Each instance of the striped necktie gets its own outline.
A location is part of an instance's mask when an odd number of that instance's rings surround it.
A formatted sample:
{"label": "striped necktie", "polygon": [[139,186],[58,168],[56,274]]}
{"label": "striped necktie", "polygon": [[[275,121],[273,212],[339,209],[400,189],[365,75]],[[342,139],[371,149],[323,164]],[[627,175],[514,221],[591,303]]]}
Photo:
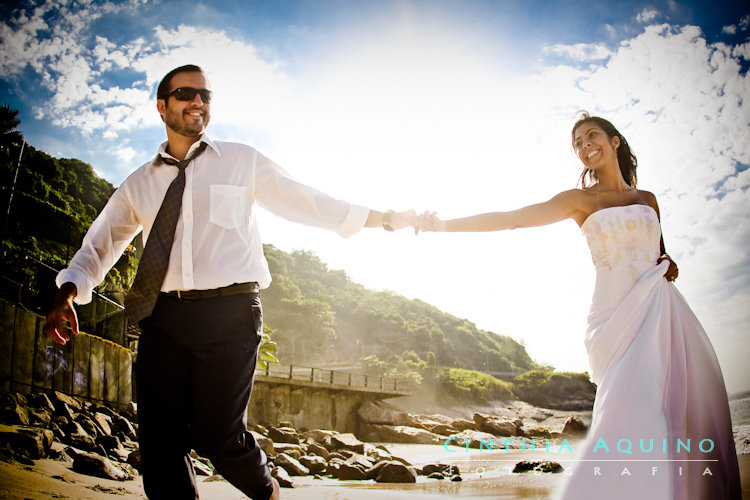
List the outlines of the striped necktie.
{"label": "striped necktie", "polygon": [[206,148],[206,143],[202,142],[192,155],[181,161],[159,156],[162,162],[178,167],[178,175],[169,186],[167,190],[152,227],[138,266],[137,273],[132,286],[125,299],[126,313],[131,324],[137,325],[142,319],[151,315],[166,275],[176,227],[181,209],[185,183],[185,169],[189,163],[202,153]]}

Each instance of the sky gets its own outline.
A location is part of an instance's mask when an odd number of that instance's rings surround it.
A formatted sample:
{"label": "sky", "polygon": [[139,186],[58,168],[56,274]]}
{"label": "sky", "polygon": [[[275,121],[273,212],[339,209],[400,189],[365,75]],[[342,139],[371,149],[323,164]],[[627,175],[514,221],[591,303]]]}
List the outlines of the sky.
{"label": "sky", "polygon": [[[208,133],[215,139],[249,143],[300,180],[339,198],[379,210],[435,210],[442,218],[513,209],[545,200],[576,185],[581,169],[570,147],[570,130],[579,109],[609,118],[627,139],[639,159],[639,187],[654,192],[659,202],[666,248],[681,270],[676,284],[702,322],[715,349],[730,393],[750,389],[750,192],[750,5],[743,1],[438,0],[201,2],[180,0],[5,2],[0,8],[0,102],[20,111],[21,129],[30,145],[59,157],[76,157],[91,164],[99,175],[116,185],[153,156],[166,134],[155,107],[155,87],[166,72],[185,63],[198,64],[206,70],[215,94]],[[588,371],[583,338],[595,278],[590,254],[579,228],[572,220],[541,228],[478,234],[419,234],[368,229],[349,239],[282,220],[270,213],[259,213],[264,241],[285,250],[311,250],[333,269],[343,269],[357,283],[428,302],[477,326],[522,341],[533,359],[562,371]]]}

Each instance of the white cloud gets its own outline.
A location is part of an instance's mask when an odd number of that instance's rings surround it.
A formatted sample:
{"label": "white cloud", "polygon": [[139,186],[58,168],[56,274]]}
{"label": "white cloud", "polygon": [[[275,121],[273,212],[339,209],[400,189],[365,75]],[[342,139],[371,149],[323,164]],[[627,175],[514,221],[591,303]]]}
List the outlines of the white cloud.
{"label": "white cloud", "polygon": [[594,61],[598,62],[606,59],[610,57],[612,53],[607,47],[602,44],[587,44],[582,43],[571,45],[557,44],[543,47],[543,54],[553,54],[569,58],[576,61],[585,62]]}
{"label": "white cloud", "polygon": [[658,11],[652,8],[647,7],[642,10],[636,17],[637,22],[642,23],[646,23],[656,18],[659,13]]}
{"label": "white cloud", "polygon": [[737,30],[737,26],[735,25],[730,25],[722,27],[722,32],[726,34],[736,34]]}

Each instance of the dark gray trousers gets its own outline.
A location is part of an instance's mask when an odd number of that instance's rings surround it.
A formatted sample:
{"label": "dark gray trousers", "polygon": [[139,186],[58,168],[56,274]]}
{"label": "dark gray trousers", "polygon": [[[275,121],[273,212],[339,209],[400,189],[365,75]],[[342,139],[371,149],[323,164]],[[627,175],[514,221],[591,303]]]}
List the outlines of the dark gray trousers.
{"label": "dark gray trousers", "polygon": [[246,428],[246,412],[252,388],[258,348],[262,331],[262,312],[258,294],[246,294],[187,301],[161,294],[153,314],[139,323],[142,329],[136,363],[136,376],[140,448],[145,491],[150,499],[198,499],[195,475],[188,456],[192,448],[209,459],[223,477],[252,499],[267,500],[272,492],[272,485],[265,455]]}

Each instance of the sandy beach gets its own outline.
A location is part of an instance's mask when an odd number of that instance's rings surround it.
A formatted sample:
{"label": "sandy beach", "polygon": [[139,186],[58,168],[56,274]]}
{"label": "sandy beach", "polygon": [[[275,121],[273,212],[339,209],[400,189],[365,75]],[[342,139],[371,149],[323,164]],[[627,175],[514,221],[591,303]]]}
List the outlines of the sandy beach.
{"label": "sandy beach", "polygon": [[[550,499],[566,478],[565,473],[553,474],[528,473],[514,474],[509,471],[517,461],[555,459],[555,454],[542,452],[526,453],[520,451],[500,452],[475,451],[448,456],[448,452],[440,445],[415,445],[389,444],[392,453],[406,458],[416,465],[438,462],[456,464],[461,470],[462,482],[441,481],[420,477],[416,484],[381,484],[370,481],[340,481],[326,478],[294,477],[295,488],[282,490],[282,498],[292,500],[382,500],[389,499],[422,500],[490,498],[499,499]],[[0,462],[0,499],[37,499],[64,498],[105,500],[120,499],[125,500],[145,498],[140,477],[132,481],[120,482],[95,478],[72,472],[70,463],[46,459],[35,461],[33,466]],[[199,486],[201,498],[226,500],[245,499],[249,498],[224,481],[207,481],[202,477]],[[750,455],[739,455],[743,494],[744,498],[750,498]],[[560,460],[564,467],[567,462]]]}

